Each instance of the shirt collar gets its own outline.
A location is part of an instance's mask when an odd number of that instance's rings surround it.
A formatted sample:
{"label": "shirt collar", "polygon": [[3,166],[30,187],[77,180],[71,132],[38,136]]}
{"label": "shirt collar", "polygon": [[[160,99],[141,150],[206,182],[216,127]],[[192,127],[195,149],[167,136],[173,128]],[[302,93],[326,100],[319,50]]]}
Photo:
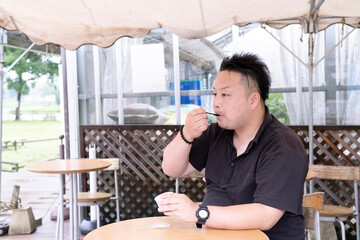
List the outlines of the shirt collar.
{"label": "shirt collar", "polygon": [[257,143],[259,139],[265,130],[270,124],[272,120],[272,116],[269,111],[268,107],[265,104],[265,116],[264,120],[255,136],[253,140],[253,141]]}

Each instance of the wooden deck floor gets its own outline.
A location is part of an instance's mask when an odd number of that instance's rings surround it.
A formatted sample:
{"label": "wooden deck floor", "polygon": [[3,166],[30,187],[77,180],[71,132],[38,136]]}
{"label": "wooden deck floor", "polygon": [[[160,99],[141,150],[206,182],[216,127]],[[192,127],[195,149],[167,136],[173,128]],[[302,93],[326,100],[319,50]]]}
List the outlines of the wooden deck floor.
{"label": "wooden deck floor", "polygon": [[[51,212],[57,209],[59,190],[59,176],[50,174],[42,174],[27,172],[7,173],[3,171],[1,179],[1,200],[7,203],[10,202],[14,184],[20,186],[20,192],[19,196],[22,202],[22,207],[30,206],[32,209],[36,220],[37,219],[42,218],[42,225],[38,226],[34,233],[25,235],[8,235],[0,236],[1,240],[17,240],[21,239],[32,240],[40,240],[55,239],[56,225],[56,221],[51,220]],[[69,219],[64,222],[65,239],[69,239]],[[3,219],[6,217],[1,216],[0,218]],[[12,219],[8,216],[8,220]]]}

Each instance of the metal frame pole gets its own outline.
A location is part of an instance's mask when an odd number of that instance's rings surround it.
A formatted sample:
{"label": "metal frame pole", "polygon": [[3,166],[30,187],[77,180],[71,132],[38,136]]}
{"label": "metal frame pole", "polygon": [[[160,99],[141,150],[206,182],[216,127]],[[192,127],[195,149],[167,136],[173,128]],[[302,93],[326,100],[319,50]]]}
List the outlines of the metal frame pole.
{"label": "metal frame pole", "polygon": [[[314,69],[313,60],[313,52],[314,48],[313,41],[313,33],[310,33],[309,36],[309,93],[308,91],[309,97],[309,120],[308,124],[309,130],[308,129],[309,143],[309,164],[313,164],[314,163],[313,156],[313,67]],[[313,187],[314,185],[313,180],[310,180],[310,185],[309,183],[310,189],[310,193],[314,192],[313,191]]]}
{"label": "metal frame pole", "polygon": [[95,104],[95,108],[96,124],[98,125],[102,125],[103,123],[102,105],[101,94],[100,66],[99,51],[99,47],[95,46],[93,46],[93,58],[94,76],[94,80]]}
{"label": "metal frame pole", "polygon": [[[2,116],[3,110],[3,88],[4,64],[4,42],[5,30],[4,30],[0,28],[1,32],[0,39],[0,139],[2,144],[2,123],[3,115]],[[1,199],[1,187],[2,181],[1,177],[2,173],[2,145],[1,143],[0,146],[0,201]]]}
{"label": "metal frame pole", "polygon": [[179,53],[179,38],[177,35],[173,34],[172,33],[173,49],[173,55],[174,75],[174,86],[175,102],[176,124],[181,124],[181,109],[180,86],[180,72]]}

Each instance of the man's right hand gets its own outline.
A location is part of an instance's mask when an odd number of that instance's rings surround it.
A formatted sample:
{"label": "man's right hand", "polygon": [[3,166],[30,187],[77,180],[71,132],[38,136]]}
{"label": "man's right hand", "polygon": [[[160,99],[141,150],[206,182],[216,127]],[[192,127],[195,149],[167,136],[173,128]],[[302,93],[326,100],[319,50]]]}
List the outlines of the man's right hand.
{"label": "man's right hand", "polygon": [[205,113],[206,110],[204,108],[200,107],[200,108],[195,109],[188,113],[183,130],[184,137],[189,141],[191,142],[196,138],[198,137],[207,129],[208,125],[208,120],[207,122],[208,117]]}
{"label": "man's right hand", "polygon": [[[184,176],[196,171],[196,170],[189,162],[189,155],[192,145],[186,143],[181,137],[179,133],[166,147],[164,151],[163,158],[162,166],[164,173],[172,177],[179,177]],[[208,127],[207,122],[208,117],[205,113],[205,109],[201,107],[190,111],[186,118],[185,125],[182,130],[183,130],[183,136],[187,141],[192,142],[196,138],[200,136]]]}

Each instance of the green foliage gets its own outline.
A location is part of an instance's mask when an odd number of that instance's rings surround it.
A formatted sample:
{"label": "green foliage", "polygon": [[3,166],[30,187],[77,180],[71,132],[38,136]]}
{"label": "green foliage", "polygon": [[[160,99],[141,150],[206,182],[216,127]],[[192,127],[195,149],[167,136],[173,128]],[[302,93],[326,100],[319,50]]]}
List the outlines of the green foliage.
{"label": "green foliage", "polygon": [[[6,78],[8,90],[15,90],[17,93],[17,99],[18,105],[16,109],[16,119],[19,119],[20,110],[21,96],[29,94],[31,88],[35,87],[36,79],[46,74],[50,85],[51,85],[56,89],[54,84],[54,79],[58,74],[58,64],[51,61],[49,57],[44,54],[30,51],[16,63],[11,70],[15,72],[16,76],[13,78]],[[9,66],[22,54],[23,50],[15,48],[9,47],[5,47],[5,61],[4,65],[5,67]]]}
{"label": "green foliage", "polygon": [[286,125],[290,124],[290,120],[288,115],[285,103],[284,98],[282,93],[273,93],[269,94],[269,99],[266,100],[266,104],[269,108],[270,113],[274,115],[279,121]]}

